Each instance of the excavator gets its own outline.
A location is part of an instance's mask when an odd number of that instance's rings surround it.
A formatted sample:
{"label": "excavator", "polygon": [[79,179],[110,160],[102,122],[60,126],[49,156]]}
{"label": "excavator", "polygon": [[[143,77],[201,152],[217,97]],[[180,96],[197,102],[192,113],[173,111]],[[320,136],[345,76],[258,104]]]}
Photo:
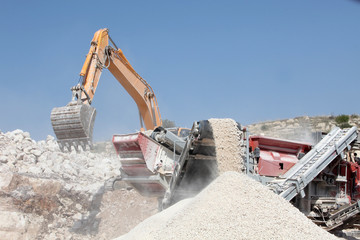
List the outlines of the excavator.
{"label": "excavator", "polygon": [[78,150],[82,147],[84,149],[92,146],[92,140],[93,130],[96,113],[96,109],[91,106],[99,81],[103,69],[108,69],[134,100],[139,110],[141,130],[144,131],[144,125],[147,130],[152,130],[162,125],[161,117],[156,97],[153,90],[149,84],[136,72],[122,52],[113,41],[109,35],[109,30],[105,28],[97,31],[92,39],[90,48],[80,73],[80,79],[79,84],[71,88],[72,94],[72,99],[66,106],[54,108],[51,113],[51,121],[59,146],[61,150],[69,150],[73,147]]}
{"label": "excavator", "polygon": [[348,157],[355,151],[360,151],[360,141],[357,128],[341,129],[336,127],[314,145],[306,143],[252,135],[238,123],[228,125],[229,121],[218,119],[218,125],[214,128],[211,120],[195,121],[191,129],[163,128],[159,109],[155,95],[149,84],[137,74],[121,51],[110,38],[108,29],[101,29],[95,33],[88,55],[80,74],[81,83],[72,88],[72,100],[65,107],[53,108],[51,115],[51,121],[61,150],[91,146],[93,128],[96,111],[91,105],[102,70],[107,68],[115,77],[135,101],[139,110],[141,131],[129,134],[114,134],[112,141],[121,163],[120,176],[109,180],[105,187],[113,190],[119,180],[130,185],[142,195],[159,198],[159,210],[167,208],[182,199],[196,195],[214,179],[219,175],[219,166],[228,160],[217,152],[232,133],[237,136],[231,151],[237,150],[246,154],[238,157],[241,163],[230,170],[240,171],[257,181],[265,185],[272,191],[291,203],[318,225],[329,231],[360,222],[360,164]]}
{"label": "excavator", "polygon": [[[168,196],[161,205],[167,206],[191,194],[195,194],[214,178],[217,174],[213,171],[216,161],[214,154],[214,142],[208,121],[195,122],[192,129],[182,128],[164,128],[155,94],[150,85],[136,72],[122,52],[116,45],[109,35],[109,30],[105,28],[97,31],[92,39],[90,48],[80,73],[80,83],[71,88],[72,94],[72,99],[66,106],[54,108],[51,113],[51,122],[61,151],[82,150],[92,147],[92,139],[96,110],[91,106],[103,69],[108,69],[134,100],[137,105],[139,111],[141,131],[136,133],[117,135],[113,135],[113,143],[122,165],[121,169],[121,180],[126,181],[143,194],[149,196],[155,196],[162,200],[166,192]],[[179,178],[174,178],[173,172],[176,168]],[[196,187],[190,187],[192,182],[199,182]],[[113,184],[120,179],[114,179]],[[187,154],[182,154],[185,150]]]}

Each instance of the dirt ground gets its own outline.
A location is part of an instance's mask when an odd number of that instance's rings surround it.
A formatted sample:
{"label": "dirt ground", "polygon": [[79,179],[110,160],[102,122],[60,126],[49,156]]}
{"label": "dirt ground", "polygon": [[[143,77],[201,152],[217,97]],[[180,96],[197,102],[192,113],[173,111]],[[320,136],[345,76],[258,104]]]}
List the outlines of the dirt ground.
{"label": "dirt ground", "polygon": [[128,232],[138,224],[147,218],[157,213],[157,199],[153,198],[143,197],[134,190],[119,189],[119,190],[106,192],[103,196],[101,203],[100,211],[97,217],[101,219],[98,232],[92,239],[112,239],[120,236]]}

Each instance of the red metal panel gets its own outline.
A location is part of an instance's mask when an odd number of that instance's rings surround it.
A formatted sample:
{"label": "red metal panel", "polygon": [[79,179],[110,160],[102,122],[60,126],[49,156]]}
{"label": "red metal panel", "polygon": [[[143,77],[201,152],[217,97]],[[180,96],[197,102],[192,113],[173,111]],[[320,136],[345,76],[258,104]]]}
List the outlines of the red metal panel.
{"label": "red metal panel", "polygon": [[145,135],[141,133],[140,135],[139,133],[138,143],[140,147],[142,154],[147,166],[150,171],[154,171],[155,164],[157,157],[159,148],[160,148],[159,144],[150,138]]}
{"label": "red metal panel", "polygon": [[266,150],[279,152],[288,153],[292,154],[305,153],[311,150],[311,148],[312,148],[310,143],[299,142],[280,139],[266,137],[260,136],[252,136],[251,135],[249,144],[253,151],[256,147],[258,147],[262,150]]}
{"label": "red metal panel", "polygon": [[[160,147],[159,144],[149,137],[142,133],[134,133],[136,134],[118,135],[113,135],[113,144],[120,159],[122,171],[126,174],[129,179],[128,181],[141,195],[157,197],[164,195],[165,191],[164,187],[156,180],[146,180],[150,175],[155,175],[154,168],[159,152]],[[136,177],[131,181],[131,177]],[[143,176],[144,180],[140,180]]]}
{"label": "red metal panel", "polygon": [[279,176],[283,174],[289,170],[293,165],[295,165],[298,160],[296,156],[295,155],[287,154],[271,151],[261,150],[260,153],[260,157],[258,167],[258,172],[260,175],[267,176]]}
{"label": "red metal panel", "polygon": [[249,144],[253,152],[256,148],[260,148],[260,156],[258,164],[258,174],[265,176],[279,176],[283,174],[288,171],[291,167],[297,163],[298,159],[297,157],[299,153],[306,153],[311,150],[311,144],[302,142],[291,141],[280,139],[266,137],[260,136],[251,136]]}
{"label": "red metal panel", "polygon": [[114,146],[117,153],[118,154],[122,152],[133,151],[140,151],[140,147],[138,143],[138,140],[140,133],[135,133],[137,134],[119,135],[114,135],[112,141]]}

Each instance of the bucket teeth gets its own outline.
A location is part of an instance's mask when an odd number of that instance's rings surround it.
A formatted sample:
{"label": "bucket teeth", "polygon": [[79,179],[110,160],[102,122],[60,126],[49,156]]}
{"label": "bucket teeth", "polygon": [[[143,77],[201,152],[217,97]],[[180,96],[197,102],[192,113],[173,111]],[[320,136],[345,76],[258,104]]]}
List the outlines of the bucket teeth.
{"label": "bucket teeth", "polygon": [[66,150],[71,151],[72,147],[77,151],[84,150],[88,147],[92,148],[92,136],[94,123],[96,114],[96,109],[87,104],[68,104],[67,106],[63,107],[54,108],[51,113],[51,121],[57,140],[59,146],[61,151],[65,151]]}
{"label": "bucket teeth", "polygon": [[72,148],[78,152],[82,151],[80,150],[93,149],[93,144],[91,140],[87,139],[77,139],[75,140],[57,140],[60,150],[64,152],[66,150],[70,152],[71,150],[72,152]]}

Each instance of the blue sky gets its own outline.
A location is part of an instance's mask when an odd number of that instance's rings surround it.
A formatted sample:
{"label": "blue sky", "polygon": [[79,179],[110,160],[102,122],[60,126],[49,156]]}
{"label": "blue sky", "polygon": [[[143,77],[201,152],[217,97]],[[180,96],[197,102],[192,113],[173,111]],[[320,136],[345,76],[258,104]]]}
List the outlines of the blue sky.
{"label": "blue sky", "polygon": [[[303,116],[350,114],[359,113],[360,69],[360,2],[353,0],[302,0],[194,1],[2,1],[0,11],[1,39],[0,84],[0,129],[4,132],[19,128],[29,132],[35,140],[45,139],[47,135],[54,135],[50,121],[51,108],[67,105],[71,98],[70,87],[76,84],[94,33],[101,28],[109,28],[111,37],[122,50],[137,72],[150,83],[158,99],[162,117],[174,121],[180,126],[191,127],[193,121],[215,117],[219,118],[230,117],[243,124]],[[104,70],[93,103],[97,110],[94,132],[94,140],[106,140],[116,133],[128,133],[139,129],[138,111],[134,102],[112,75]]]}

